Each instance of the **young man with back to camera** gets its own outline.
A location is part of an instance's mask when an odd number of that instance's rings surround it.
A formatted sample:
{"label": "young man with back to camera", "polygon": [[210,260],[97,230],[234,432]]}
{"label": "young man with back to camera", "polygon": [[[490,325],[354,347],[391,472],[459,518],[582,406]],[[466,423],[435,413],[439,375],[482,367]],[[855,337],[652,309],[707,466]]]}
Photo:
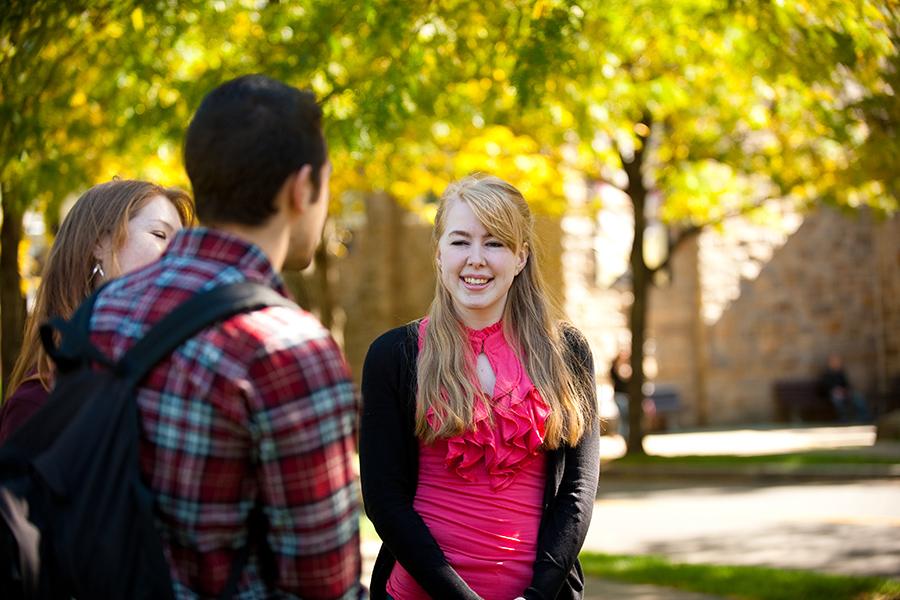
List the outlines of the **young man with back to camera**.
{"label": "young man with back to camera", "polygon": [[[158,525],[178,598],[216,597],[226,589],[232,569],[240,568],[236,597],[357,598],[361,596],[357,480],[354,467],[357,400],[343,355],[329,333],[314,316],[300,309],[272,306],[231,317],[195,336],[154,368],[138,390],[141,473],[154,495]],[[260,283],[288,295],[279,271],[307,267],[319,242],[327,213],[330,166],[321,126],[321,111],[313,95],[263,76],[251,74],[220,85],[204,98],[188,129],[183,153],[202,227],[180,231],[160,260],[109,284],[98,298],[91,322],[92,340],[105,355],[117,360],[159,320],[197,292],[242,280]],[[250,552],[245,562],[238,557],[249,544]]]}

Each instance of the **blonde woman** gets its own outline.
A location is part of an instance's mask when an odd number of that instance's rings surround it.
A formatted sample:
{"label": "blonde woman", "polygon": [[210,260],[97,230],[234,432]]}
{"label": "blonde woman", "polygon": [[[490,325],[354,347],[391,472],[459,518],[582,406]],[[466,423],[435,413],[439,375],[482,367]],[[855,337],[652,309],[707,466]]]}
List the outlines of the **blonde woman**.
{"label": "blonde woman", "polygon": [[571,326],[553,322],[533,252],[533,218],[522,195],[511,185],[494,177],[470,177],[450,185],[441,198],[433,234],[438,275],[435,297],[426,318],[384,334],[371,345],[364,365],[360,458],[365,509],[383,541],[371,582],[372,599],[418,600],[428,598],[545,599],[582,598],[583,578],[577,557],[589,525],[599,475],[598,427],[591,353],[583,336]]}
{"label": "blonde woman", "polygon": [[40,343],[39,326],[53,316],[69,319],[79,304],[103,282],[143,266],[159,258],[176,232],[193,221],[193,204],[187,193],[175,188],[166,188],[149,182],[136,180],[113,180],[90,188],[75,203],[64,220],[50,252],[41,283],[37,292],[34,311],[27,321],[22,349],[13,369],[7,389],[9,393],[0,411],[0,443],[39,409],[47,399],[53,379],[52,363]]}

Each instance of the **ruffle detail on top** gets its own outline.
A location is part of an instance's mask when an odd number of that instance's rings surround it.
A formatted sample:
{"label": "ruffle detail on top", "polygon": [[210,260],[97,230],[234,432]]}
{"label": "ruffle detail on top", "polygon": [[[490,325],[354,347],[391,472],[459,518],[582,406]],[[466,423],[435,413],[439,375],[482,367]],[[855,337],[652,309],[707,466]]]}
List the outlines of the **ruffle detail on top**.
{"label": "ruffle detail on top", "polygon": [[[501,323],[480,330],[467,330],[476,355],[483,351],[487,355],[495,374],[495,396],[490,402],[480,399],[475,402],[473,428],[460,435],[446,440],[445,466],[465,480],[471,481],[475,479],[478,465],[483,464],[488,475],[491,488],[496,491],[503,490],[511,484],[520,470],[534,457],[540,454],[545,435],[546,420],[551,410],[527,375],[503,337]],[[440,420],[432,406],[425,415],[429,424],[436,429]],[[420,346],[423,339],[425,321],[420,325]],[[492,410],[493,424],[490,417],[488,410]]]}
{"label": "ruffle detail on top", "polygon": [[[502,320],[495,323],[482,329],[477,330],[465,327],[466,332],[473,347],[477,349],[481,347],[482,343],[486,341],[502,331]],[[427,322],[427,319],[423,320]]]}

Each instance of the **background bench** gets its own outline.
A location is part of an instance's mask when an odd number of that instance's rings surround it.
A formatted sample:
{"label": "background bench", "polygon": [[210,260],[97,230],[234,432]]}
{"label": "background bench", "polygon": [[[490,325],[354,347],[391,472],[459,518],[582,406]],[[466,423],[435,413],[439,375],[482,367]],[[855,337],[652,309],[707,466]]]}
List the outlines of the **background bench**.
{"label": "background bench", "polygon": [[793,379],[776,381],[773,385],[776,419],[781,422],[812,421],[833,421],[837,419],[837,414],[831,402],[822,392],[818,379]]}
{"label": "background bench", "polygon": [[657,385],[647,398],[649,406],[645,408],[645,413],[648,413],[648,431],[664,431],[679,428],[679,417],[683,407],[677,390],[674,386]]}

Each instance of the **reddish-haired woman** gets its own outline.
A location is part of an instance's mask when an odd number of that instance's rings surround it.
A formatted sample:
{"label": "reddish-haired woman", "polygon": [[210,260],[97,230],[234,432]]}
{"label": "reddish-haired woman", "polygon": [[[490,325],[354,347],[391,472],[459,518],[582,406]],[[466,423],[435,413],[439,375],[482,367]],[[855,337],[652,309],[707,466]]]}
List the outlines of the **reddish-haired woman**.
{"label": "reddish-haired woman", "polygon": [[7,389],[8,394],[0,410],[0,443],[44,405],[53,380],[53,366],[40,341],[39,326],[53,316],[69,318],[81,302],[99,285],[107,280],[137,269],[159,258],[176,232],[193,221],[193,207],[190,197],[183,191],[137,180],[114,180],[90,188],[75,203],[64,220],[52,246],[36,297],[35,308],[27,321],[22,349],[13,369]]}

